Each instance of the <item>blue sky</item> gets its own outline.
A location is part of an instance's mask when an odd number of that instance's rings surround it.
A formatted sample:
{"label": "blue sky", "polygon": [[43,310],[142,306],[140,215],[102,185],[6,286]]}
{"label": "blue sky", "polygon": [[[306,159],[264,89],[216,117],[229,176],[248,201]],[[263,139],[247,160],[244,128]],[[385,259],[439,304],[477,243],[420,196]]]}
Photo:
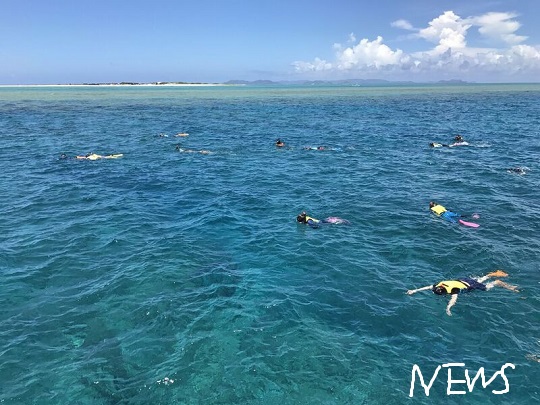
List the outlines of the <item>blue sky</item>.
{"label": "blue sky", "polygon": [[344,79],[349,78],[423,81],[457,79],[481,82],[538,82],[540,77],[540,30],[535,20],[540,14],[540,0],[332,0],[151,0],[0,0],[0,84],[40,84],[131,81],[142,82],[166,81],[221,82],[233,79],[254,80]]}

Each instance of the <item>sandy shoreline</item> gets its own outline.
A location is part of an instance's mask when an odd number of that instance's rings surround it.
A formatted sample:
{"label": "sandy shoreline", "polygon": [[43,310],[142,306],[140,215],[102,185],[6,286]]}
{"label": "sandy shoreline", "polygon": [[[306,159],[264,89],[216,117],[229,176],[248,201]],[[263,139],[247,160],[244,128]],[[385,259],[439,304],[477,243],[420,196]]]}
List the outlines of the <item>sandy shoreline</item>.
{"label": "sandy shoreline", "polygon": [[202,87],[225,86],[232,86],[231,84],[215,83],[162,83],[164,84],[156,83],[144,83],[130,84],[110,83],[105,84],[16,84],[10,85],[4,84],[0,84],[0,87]]}

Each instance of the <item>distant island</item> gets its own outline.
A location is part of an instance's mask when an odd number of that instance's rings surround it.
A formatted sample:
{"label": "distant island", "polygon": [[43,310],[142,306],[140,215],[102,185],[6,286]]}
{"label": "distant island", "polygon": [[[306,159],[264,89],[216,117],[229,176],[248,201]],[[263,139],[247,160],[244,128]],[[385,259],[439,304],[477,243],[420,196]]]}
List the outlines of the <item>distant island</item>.
{"label": "distant island", "polygon": [[456,79],[448,80],[442,80],[434,82],[395,81],[391,81],[382,79],[346,79],[342,80],[309,80],[287,81],[255,80],[256,81],[236,80],[231,80],[223,83],[229,85],[258,85],[262,86],[275,85],[297,85],[326,86],[330,85],[337,86],[370,86],[393,85],[426,85],[440,84],[449,85],[447,84],[456,85],[471,84],[471,82]]}
{"label": "distant island", "polygon": [[77,84],[69,84],[72,85],[98,86],[207,86],[224,85],[221,83],[216,83],[194,82],[185,82],[181,81],[177,82],[163,82],[159,81],[157,82],[151,82],[147,83],[143,82],[104,82],[106,83],[98,82],[85,83]]}
{"label": "distant island", "polygon": [[[27,86],[183,86],[187,87],[206,86],[292,86],[296,85],[301,86],[360,86],[366,87],[373,86],[408,86],[431,85],[460,85],[475,84],[475,83],[456,79],[427,82],[401,81],[393,81],[381,79],[346,79],[342,80],[304,80],[288,81],[256,80],[252,81],[242,80],[230,80],[222,83],[173,81],[139,82],[124,81],[120,82],[90,82],[78,83],[56,84],[36,84]],[[25,86],[23,85],[13,85],[16,86]]]}

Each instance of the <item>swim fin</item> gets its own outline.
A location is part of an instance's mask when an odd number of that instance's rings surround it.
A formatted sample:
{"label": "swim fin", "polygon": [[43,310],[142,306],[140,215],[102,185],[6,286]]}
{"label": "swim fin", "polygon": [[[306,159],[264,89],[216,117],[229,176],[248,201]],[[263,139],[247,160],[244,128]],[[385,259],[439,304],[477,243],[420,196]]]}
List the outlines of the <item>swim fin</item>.
{"label": "swim fin", "polygon": [[508,275],[508,274],[501,270],[496,270],[496,271],[489,273],[488,272],[488,276],[493,277],[507,277]]}

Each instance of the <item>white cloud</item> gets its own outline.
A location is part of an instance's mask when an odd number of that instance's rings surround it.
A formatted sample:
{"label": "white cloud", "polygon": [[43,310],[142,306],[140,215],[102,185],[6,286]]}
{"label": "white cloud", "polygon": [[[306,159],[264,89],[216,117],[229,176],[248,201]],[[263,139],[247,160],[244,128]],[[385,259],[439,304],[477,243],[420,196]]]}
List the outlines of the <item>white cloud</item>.
{"label": "white cloud", "polygon": [[337,68],[341,70],[348,70],[360,66],[380,68],[389,65],[396,65],[400,63],[403,53],[400,49],[394,51],[389,47],[383,43],[383,38],[379,36],[376,40],[370,42],[368,39],[363,39],[356,45],[342,50],[337,56]]}
{"label": "white cloud", "polygon": [[[382,37],[378,36],[376,40],[362,39],[355,45],[347,46],[334,43],[335,58],[332,62],[317,58],[312,62],[293,62],[296,72],[324,72],[327,78],[330,74],[369,77],[401,77],[410,80],[426,80],[447,77],[478,80],[486,80],[486,73],[493,76],[524,75],[531,77],[540,77],[540,47],[522,44],[526,37],[515,34],[520,26],[514,13],[489,13],[479,16],[463,19],[452,11],[447,11],[430,21],[426,28],[416,29],[406,20],[393,21],[392,26],[406,30],[417,31],[414,35],[416,39],[420,38],[435,45],[420,52],[408,53],[400,49],[393,49],[384,43]],[[471,27],[477,27],[482,36],[499,43],[500,47],[484,48],[469,47],[467,43],[467,34]],[[354,33],[349,38],[354,42]]]}
{"label": "white cloud", "polygon": [[377,69],[392,65],[398,65],[403,62],[402,59],[407,58],[399,48],[395,51],[383,43],[383,38],[379,36],[376,40],[370,41],[367,39],[362,39],[356,46],[344,48],[341,44],[333,44],[336,51],[336,62],[333,63],[317,58],[312,62],[302,62],[300,61],[292,63],[297,71],[318,71],[341,70],[368,69],[372,68]]}
{"label": "white cloud", "polygon": [[406,20],[402,19],[398,20],[397,20],[391,23],[391,26],[394,27],[403,29],[408,30],[414,30],[414,28],[411,23]]}
{"label": "white cloud", "polygon": [[418,36],[431,42],[438,43],[434,50],[437,53],[443,53],[450,48],[454,49],[465,48],[466,46],[466,41],[465,39],[467,31],[471,26],[464,21],[452,11],[446,11],[440,16],[429,22],[429,27],[419,30]]}
{"label": "white cloud", "polygon": [[296,71],[303,72],[315,72],[328,71],[333,69],[333,65],[326,61],[319,58],[315,58],[314,62],[306,62],[298,61],[293,63]]}
{"label": "white cloud", "polygon": [[512,45],[518,44],[526,40],[527,36],[521,36],[514,34],[521,26],[521,24],[513,19],[518,16],[513,13],[491,12],[481,16],[469,18],[472,24],[479,26],[478,32],[486,38]]}

